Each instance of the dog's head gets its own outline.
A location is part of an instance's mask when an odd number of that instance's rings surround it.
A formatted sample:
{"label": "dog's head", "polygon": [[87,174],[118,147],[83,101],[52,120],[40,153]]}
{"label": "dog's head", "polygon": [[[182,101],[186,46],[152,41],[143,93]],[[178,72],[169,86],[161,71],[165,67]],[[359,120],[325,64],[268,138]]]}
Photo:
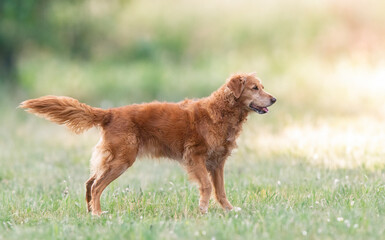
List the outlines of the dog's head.
{"label": "dog's head", "polygon": [[276,102],[276,98],[264,91],[264,87],[259,79],[255,75],[255,73],[251,73],[249,74],[239,74],[231,76],[228,82],[227,81],[227,86],[231,91],[235,98],[237,102],[241,103],[245,108],[250,111],[254,111],[260,114],[268,113],[268,107]]}

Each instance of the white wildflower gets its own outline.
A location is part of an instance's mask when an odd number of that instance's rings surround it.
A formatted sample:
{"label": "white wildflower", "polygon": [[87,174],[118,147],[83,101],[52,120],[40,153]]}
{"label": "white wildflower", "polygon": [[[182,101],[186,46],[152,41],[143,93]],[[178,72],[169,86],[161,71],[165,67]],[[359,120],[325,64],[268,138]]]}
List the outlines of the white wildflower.
{"label": "white wildflower", "polygon": [[238,212],[242,210],[240,207],[235,207],[233,208],[234,212]]}
{"label": "white wildflower", "polygon": [[345,220],[344,222],[349,229],[351,225],[349,220]]}
{"label": "white wildflower", "polygon": [[334,184],[338,184],[340,180],[339,179],[335,179],[334,182]]}

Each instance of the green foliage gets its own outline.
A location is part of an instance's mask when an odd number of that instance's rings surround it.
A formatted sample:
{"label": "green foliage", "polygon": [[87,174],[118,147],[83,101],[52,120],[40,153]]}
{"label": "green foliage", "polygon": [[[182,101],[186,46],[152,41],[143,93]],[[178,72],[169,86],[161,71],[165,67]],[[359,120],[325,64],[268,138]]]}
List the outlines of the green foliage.
{"label": "green foliage", "polygon": [[[0,2],[0,85],[4,81],[11,81],[16,82],[19,78],[17,65],[21,58],[23,52],[32,49],[48,49],[59,56],[65,54],[77,57],[87,57],[89,54],[89,47],[94,37],[94,29],[86,13],[82,18],[78,17],[74,23],[72,17],[81,14],[81,7],[85,1],[30,0],[26,1],[18,0],[5,0]],[[67,14],[67,18],[62,16]]]}

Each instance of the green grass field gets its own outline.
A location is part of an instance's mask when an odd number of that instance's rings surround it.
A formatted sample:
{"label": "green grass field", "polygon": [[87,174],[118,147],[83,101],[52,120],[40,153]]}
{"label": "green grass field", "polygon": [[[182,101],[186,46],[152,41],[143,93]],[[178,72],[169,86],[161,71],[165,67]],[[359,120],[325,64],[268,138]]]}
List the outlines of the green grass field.
{"label": "green grass field", "polygon": [[208,215],[201,215],[198,210],[198,191],[188,180],[182,169],[173,161],[140,159],[122,176],[108,187],[102,197],[102,208],[109,212],[98,219],[85,212],[84,183],[88,176],[88,161],[93,146],[98,140],[98,130],[92,130],[81,136],[74,135],[65,129],[26,113],[19,109],[3,107],[7,114],[1,117],[0,219],[0,239],[92,239],[96,238],[173,239],[187,238],[192,239],[296,239],[300,238],[323,239],[381,239],[385,233],[383,224],[385,220],[385,177],[383,157],[385,153],[383,146],[385,135],[378,132],[382,125],[381,120],[348,118],[304,119],[301,125],[280,117],[281,108],[278,102],[276,108],[272,107],[269,115],[251,115],[239,142],[239,147],[226,164],[226,187],[229,199],[234,205],[242,208],[241,212],[225,213],[212,199]]}
{"label": "green grass field", "polygon": [[[88,45],[89,56],[84,58],[64,54],[70,46],[63,45],[57,50],[28,41],[20,49],[17,61],[17,85],[13,87],[0,83],[0,239],[280,239],[385,239],[385,107],[385,63],[383,59],[385,48],[384,1],[282,1],[193,1],[160,1],[110,1],[108,5],[99,0],[76,4],[58,0],[50,9],[51,19],[63,30],[76,26],[86,30],[82,45]],[[225,212],[211,199],[209,214],[201,215],[198,209],[199,192],[176,162],[168,160],[140,159],[124,174],[109,186],[102,195],[102,209],[109,212],[97,219],[86,212],[84,182],[88,179],[91,150],[98,140],[98,131],[94,129],[78,136],[59,126],[26,113],[16,107],[23,100],[49,94],[68,95],[94,106],[104,108],[151,100],[170,101],[206,96],[221,85],[231,73],[257,71],[267,91],[273,94],[278,100],[266,115],[251,114],[238,141],[238,148],[228,160],[225,169],[227,195],[232,204],[243,209],[239,212]]]}

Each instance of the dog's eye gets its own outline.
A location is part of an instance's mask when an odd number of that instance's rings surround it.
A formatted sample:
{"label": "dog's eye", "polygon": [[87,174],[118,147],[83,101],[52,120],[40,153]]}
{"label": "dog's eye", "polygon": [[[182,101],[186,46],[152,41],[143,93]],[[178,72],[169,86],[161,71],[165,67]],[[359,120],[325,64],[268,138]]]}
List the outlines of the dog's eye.
{"label": "dog's eye", "polygon": [[256,90],[258,90],[258,88],[259,87],[255,86],[251,89]]}

